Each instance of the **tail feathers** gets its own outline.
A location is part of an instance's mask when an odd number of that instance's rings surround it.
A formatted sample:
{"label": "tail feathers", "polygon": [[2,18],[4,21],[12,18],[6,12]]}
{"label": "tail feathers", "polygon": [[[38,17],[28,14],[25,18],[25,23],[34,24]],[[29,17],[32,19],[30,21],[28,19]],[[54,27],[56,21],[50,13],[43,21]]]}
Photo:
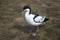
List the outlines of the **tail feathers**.
{"label": "tail feathers", "polygon": [[45,18],[43,22],[45,22],[49,20],[48,18]]}

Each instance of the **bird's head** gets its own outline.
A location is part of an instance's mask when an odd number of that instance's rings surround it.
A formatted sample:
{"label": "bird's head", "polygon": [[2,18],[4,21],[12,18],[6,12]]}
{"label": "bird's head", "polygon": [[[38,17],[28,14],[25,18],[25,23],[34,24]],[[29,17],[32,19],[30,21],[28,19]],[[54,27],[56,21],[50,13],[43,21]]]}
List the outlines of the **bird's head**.
{"label": "bird's head", "polygon": [[24,6],[23,8],[24,12],[30,12],[31,10],[32,9],[28,6]]}

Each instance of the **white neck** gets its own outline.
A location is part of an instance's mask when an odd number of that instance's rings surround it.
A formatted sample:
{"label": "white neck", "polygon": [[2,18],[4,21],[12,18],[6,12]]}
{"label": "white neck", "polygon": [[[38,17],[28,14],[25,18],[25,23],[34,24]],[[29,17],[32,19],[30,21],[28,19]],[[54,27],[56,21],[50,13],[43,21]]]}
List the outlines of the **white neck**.
{"label": "white neck", "polygon": [[30,12],[25,12],[25,15],[29,15]]}
{"label": "white neck", "polygon": [[29,15],[30,11],[30,9],[25,9],[25,15]]}

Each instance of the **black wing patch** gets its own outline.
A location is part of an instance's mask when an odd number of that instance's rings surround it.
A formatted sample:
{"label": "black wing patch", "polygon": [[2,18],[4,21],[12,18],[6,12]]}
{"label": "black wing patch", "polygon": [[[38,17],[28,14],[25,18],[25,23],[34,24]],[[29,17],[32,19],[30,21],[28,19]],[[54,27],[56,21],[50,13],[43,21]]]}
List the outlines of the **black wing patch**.
{"label": "black wing patch", "polygon": [[38,23],[39,23],[41,22],[36,22],[35,19],[35,18],[39,16],[39,14],[35,14],[34,19],[33,17],[34,22]]}
{"label": "black wing patch", "polygon": [[34,18],[32,19],[35,19],[38,15],[39,17],[39,14],[35,14]]}
{"label": "black wing patch", "polygon": [[45,22],[49,20],[48,18],[45,18],[43,22]]}

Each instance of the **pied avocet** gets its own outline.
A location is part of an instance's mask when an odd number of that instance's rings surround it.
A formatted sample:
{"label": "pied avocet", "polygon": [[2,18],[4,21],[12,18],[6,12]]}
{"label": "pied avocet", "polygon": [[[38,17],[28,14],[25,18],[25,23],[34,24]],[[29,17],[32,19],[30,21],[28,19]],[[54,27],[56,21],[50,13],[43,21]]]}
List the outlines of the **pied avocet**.
{"label": "pied avocet", "polygon": [[[26,21],[29,25],[38,26],[44,22],[48,21],[48,18],[44,17],[46,16],[41,16],[38,14],[32,14],[31,12],[31,8],[28,6],[24,6],[23,9],[25,13],[25,17]],[[32,34],[35,35],[35,33]]]}

